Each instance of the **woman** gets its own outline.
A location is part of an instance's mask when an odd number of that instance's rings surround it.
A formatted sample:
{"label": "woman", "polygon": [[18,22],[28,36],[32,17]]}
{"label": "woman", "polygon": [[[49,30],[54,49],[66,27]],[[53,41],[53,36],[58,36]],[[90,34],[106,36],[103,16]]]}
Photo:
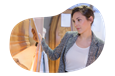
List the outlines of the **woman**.
{"label": "woman", "polygon": [[[58,72],[65,72],[74,71],[85,67],[89,65],[95,61],[99,56],[103,48],[104,44],[104,42],[96,37],[92,31],[91,30],[91,26],[93,22],[94,18],[94,14],[92,9],[87,6],[80,6],[75,8],[72,11],[71,15],[73,24],[77,30],[78,31],[68,31],[63,38],[60,43],[54,50],[50,49],[50,48],[45,42],[45,41],[39,33],[39,35],[41,36],[41,40],[43,41],[39,41],[39,43],[41,42],[42,47],[43,49],[46,53],[50,59],[55,60],[59,58],[60,56],[60,62]],[[38,41],[36,39],[36,35],[33,29],[34,39],[34,40]]]}

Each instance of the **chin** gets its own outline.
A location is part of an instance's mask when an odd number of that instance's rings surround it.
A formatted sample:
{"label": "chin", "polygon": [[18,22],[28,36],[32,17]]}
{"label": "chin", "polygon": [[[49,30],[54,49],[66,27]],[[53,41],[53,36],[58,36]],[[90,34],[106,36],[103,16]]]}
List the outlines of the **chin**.
{"label": "chin", "polygon": [[80,34],[84,33],[81,31],[80,31],[76,31]]}

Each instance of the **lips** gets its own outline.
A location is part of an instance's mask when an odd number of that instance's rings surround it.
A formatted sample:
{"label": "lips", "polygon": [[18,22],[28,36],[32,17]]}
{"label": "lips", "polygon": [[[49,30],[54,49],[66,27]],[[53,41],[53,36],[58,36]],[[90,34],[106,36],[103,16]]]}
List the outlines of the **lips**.
{"label": "lips", "polygon": [[77,28],[77,30],[80,30],[80,28]]}

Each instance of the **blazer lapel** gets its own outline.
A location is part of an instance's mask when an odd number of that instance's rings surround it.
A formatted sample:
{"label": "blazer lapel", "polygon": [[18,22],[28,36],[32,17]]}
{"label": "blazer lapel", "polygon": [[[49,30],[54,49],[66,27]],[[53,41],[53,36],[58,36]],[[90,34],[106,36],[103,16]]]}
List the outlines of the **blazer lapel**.
{"label": "blazer lapel", "polygon": [[98,49],[97,43],[97,39],[93,32],[92,33],[92,40],[89,51],[88,58],[86,66],[87,66],[94,62],[95,60],[95,56],[96,52]]}
{"label": "blazer lapel", "polygon": [[78,36],[78,35],[77,31],[76,33],[72,34],[68,40],[66,46],[65,55],[68,51],[72,46],[75,42]]}
{"label": "blazer lapel", "polygon": [[87,66],[94,62],[95,60],[95,56],[96,50],[99,48],[95,46],[97,45],[93,44],[93,43],[92,41],[89,51],[88,58],[86,66]]}

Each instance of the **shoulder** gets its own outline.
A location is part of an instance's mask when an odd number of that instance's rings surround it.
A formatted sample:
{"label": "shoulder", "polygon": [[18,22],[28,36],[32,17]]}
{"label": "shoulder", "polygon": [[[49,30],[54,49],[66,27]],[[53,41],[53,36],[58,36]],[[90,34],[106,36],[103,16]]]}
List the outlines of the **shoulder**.
{"label": "shoulder", "polygon": [[101,56],[105,56],[105,47],[104,49],[105,42],[102,40],[98,38],[98,46],[100,50],[99,51],[100,56],[103,55]]}
{"label": "shoulder", "polygon": [[104,41],[103,41],[100,39],[96,37],[97,41],[99,46],[103,46],[104,45]]}

